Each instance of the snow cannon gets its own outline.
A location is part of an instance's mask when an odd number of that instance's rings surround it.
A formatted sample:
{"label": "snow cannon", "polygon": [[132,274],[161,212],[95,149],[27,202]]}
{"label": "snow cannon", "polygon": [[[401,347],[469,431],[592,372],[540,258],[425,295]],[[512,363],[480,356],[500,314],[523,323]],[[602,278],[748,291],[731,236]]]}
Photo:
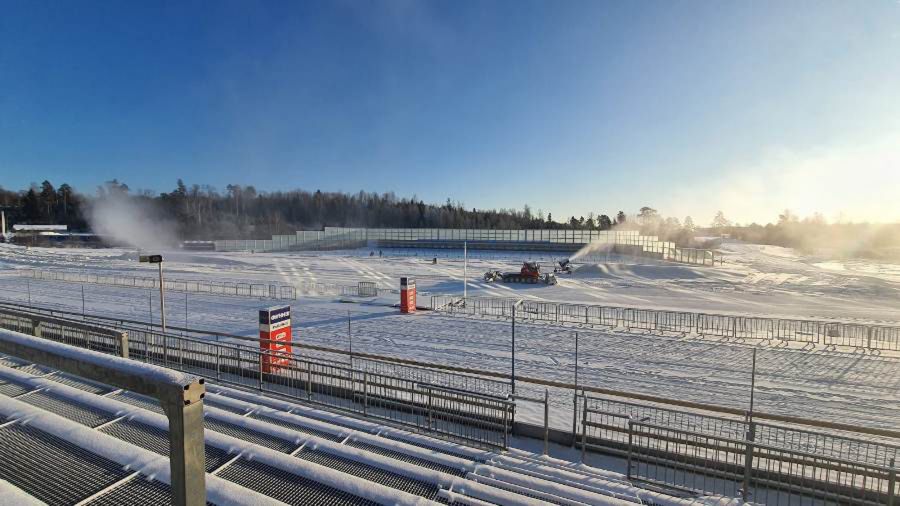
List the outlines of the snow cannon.
{"label": "snow cannon", "polygon": [[554,270],[555,273],[559,273],[572,274],[573,270],[572,268],[570,259],[566,258],[558,262],[558,266]]}

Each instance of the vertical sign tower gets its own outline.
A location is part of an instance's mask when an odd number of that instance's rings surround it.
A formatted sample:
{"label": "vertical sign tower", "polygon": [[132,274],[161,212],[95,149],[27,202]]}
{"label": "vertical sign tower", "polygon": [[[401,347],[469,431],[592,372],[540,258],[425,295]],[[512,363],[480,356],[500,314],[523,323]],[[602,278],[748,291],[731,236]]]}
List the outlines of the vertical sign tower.
{"label": "vertical sign tower", "polygon": [[263,352],[261,368],[263,373],[269,373],[276,372],[280,366],[289,366],[292,349],[291,344],[292,337],[291,322],[291,306],[275,306],[259,310],[259,326],[260,348]]}
{"label": "vertical sign tower", "polygon": [[412,278],[402,277],[401,280],[401,293],[400,308],[402,313],[414,313],[416,310],[416,287],[415,282]]}

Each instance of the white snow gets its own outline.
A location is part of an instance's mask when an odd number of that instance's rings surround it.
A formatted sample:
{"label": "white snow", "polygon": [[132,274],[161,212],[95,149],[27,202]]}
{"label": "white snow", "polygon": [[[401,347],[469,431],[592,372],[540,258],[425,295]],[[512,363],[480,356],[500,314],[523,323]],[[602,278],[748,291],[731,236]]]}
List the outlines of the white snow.
{"label": "white snow", "polygon": [[[574,333],[580,336],[579,384],[747,409],[749,401],[750,359],[754,346],[758,349],[756,409],[760,411],[900,430],[900,359],[890,352],[877,357],[837,351],[782,349],[717,339],[651,335],[596,329],[519,323],[517,327],[517,375],[572,383],[574,376]],[[469,256],[469,295],[487,295],[718,313],[764,315],[881,323],[900,322],[900,266],[859,260],[838,262],[843,269],[785,248],[728,242],[722,245],[726,265],[712,268],[611,257],[607,264],[584,264],[571,276],[563,275],[559,286],[483,284],[479,275],[488,268],[513,269],[524,259],[533,258],[549,263],[553,256],[518,253],[477,252]],[[510,331],[508,322],[428,314],[402,315],[388,306],[397,296],[389,295],[367,304],[340,304],[332,297],[306,297],[294,302],[294,338],[304,343],[348,350],[346,313],[351,310],[354,351],[509,373]],[[414,276],[420,292],[462,293],[462,257],[456,252],[411,251],[419,257],[369,257],[368,251],[258,254],[209,252],[167,252],[166,275],[171,278],[291,283],[313,281],[351,285],[364,280],[377,281],[380,287],[397,288],[400,276]],[[167,297],[168,322],[249,336],[257,333],[256,310],[272,302],[253,298],[171,293]],[[151,276],[156,272],[136,263],[136,252],[123,249],[96,250],[28,249],[0,244],[0,263],[8,269],[37,268]],[[148,290],[85,285],[86,312],[159,323],[158,294]],[[30,297],[35,304],[81,312],[81,285],[0,276],[0,298],[24,303]],[[571,391],[551,390],[551,425],[560,428],[571,428]],[[522,404],[519,411],[531,423],[541,423],[540,405]],[[543,395],[543,388],[520,384],[523,394]]]}
{"label": "white snow", "polygon": [[46,503],[39,500],[26,493],[5,480],[0,479],[0,504],[14,505],[19,506],[46,506]]}

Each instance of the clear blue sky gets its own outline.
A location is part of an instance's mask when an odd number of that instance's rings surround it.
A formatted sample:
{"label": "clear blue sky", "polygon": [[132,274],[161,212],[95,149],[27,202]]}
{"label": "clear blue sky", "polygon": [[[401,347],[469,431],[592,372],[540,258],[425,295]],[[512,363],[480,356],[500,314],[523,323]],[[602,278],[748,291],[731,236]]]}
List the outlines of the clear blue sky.
{"label": "clear blue sky", "polygon": [[227,183],[251,184],[262,190],[292,189],[394,192],[436,202],[452,199],[479,208],[530,206],[552,212],[555,218],[655,206],[666,215],[693,215],[698,223],[708,223],[717,208],[738,221],[769,221],[783,208],[860,219],[900,219],[900,155],[900,2],[894,0],[815,2],[793,1],[389,1],[377,2],[225,1],[181,2],[0,0],[0,186],[17,189],[46,178],[88,192],[104,180],[118,178],[134,188],[170,191],[178,177],[223,189]]}

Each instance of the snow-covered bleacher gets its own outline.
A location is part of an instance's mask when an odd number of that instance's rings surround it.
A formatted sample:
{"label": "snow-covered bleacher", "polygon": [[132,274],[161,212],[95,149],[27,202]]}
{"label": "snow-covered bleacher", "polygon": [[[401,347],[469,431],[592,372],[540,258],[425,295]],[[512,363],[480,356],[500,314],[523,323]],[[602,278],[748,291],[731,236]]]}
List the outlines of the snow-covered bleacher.
{"label": "snow-covered bleacher", "polygon": [[[633,487],[621,475],[519,450],[491,451],[465,446],[235,388],[209,383],[204,401],[207,500],[214,504],[635,504],[690,504],[686,501]],[[156,400],[6,355],[0,359],[0,498],[28,496],[48,504],[164,504],[169,502],[168,422]]]}

